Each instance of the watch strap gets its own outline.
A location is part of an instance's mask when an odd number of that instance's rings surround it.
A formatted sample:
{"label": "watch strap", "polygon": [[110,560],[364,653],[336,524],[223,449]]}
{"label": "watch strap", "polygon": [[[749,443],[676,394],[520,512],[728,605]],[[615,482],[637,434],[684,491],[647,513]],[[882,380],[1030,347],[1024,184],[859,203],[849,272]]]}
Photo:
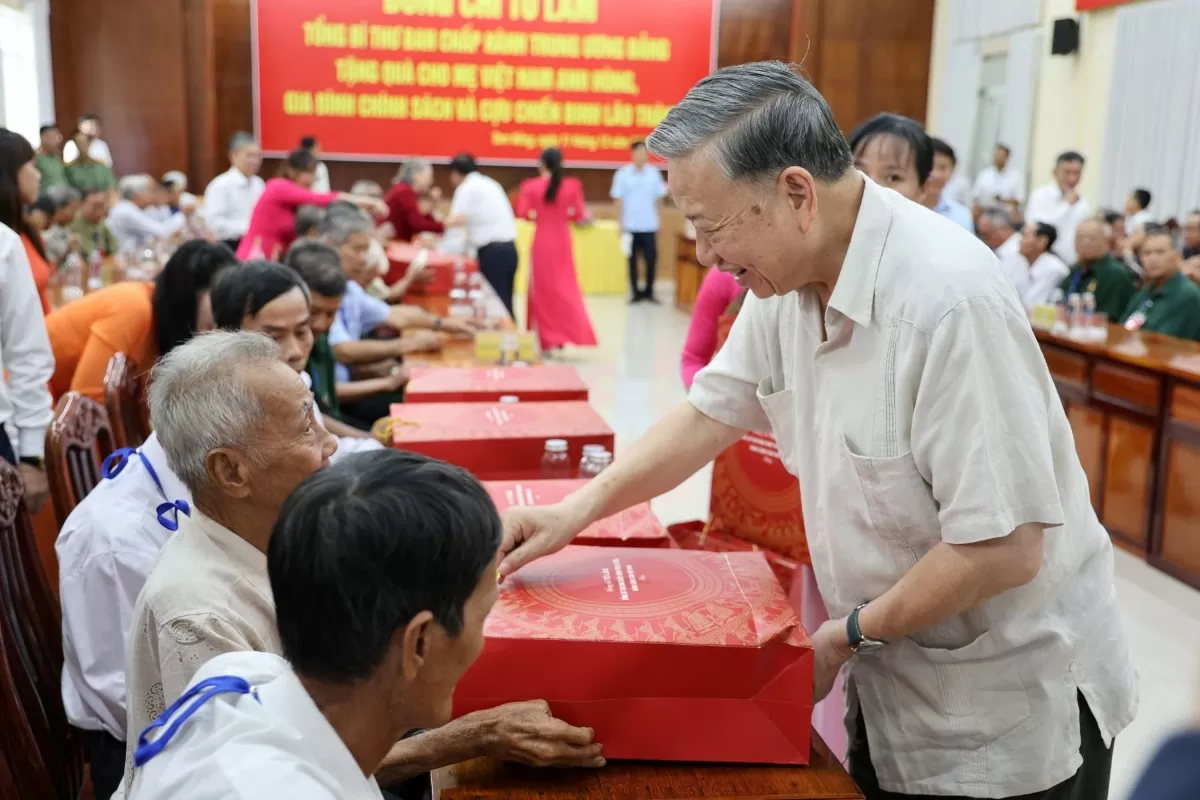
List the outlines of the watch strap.
{"label": "watch strap", "polygon": [[852,650],[856,650],[862,643],[863,637],[859,621],[859,616],[861,609],[867,604],[863,603],[856,607],[850,614],[847,619],[847,633],[849,646]]}

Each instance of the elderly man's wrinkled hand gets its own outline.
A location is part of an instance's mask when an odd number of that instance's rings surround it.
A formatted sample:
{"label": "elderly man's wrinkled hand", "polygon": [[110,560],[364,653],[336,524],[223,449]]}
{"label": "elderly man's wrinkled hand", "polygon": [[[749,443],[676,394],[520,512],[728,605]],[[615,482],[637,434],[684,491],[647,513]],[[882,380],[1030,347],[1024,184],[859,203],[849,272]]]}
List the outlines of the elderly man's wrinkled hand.
{"label": "elderly man's wrinkled hand", "polygon": [[484,749],[487,755],[498,760],[513,761],[535,767],[602,767],[605,763],[601,745],[593,742],[593,729],[574,727],[552,716],[548,704],[543,700],[508,704],[472,715],[482,731]]}

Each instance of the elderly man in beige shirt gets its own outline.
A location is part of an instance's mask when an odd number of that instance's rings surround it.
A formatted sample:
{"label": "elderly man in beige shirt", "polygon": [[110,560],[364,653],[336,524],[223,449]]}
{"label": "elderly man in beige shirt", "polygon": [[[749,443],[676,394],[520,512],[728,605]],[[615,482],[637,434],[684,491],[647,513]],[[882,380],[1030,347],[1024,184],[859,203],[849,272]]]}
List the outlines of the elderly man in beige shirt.
{"label": "elderly man in beige shirt", "polygon": [[1131,720],[1136,706],[1136,678],[1115,601],[1112,546],[1093,510],[1066,416],[1023,310],[988,248],[953,223],[866,178],[854,169],[851,153],[825,101],[808,82],[777,61],[723,68],[699,82],[648,138],[650,150],[667,159],[674,202],[695,225],[700,262],[733,274],[751,292],[723,348],[695,380],[687,403],[660,421],[600,476],[558,506],[512,510],[506,522],[504,574],[563,545],[590,523],[673,488],[751,429],[774,432],[784,464],[799,478],[812,565],[832,620],[813,633],[815,700],[827,694],[839,669],[846,668],[851,772],[871,800],[911,797],[1028,798],[1086,800],[1106,797],[1113,739]]}
{"label": "elderly man in beige shirt", "polygon": [[[150,416],[170,469],[189,488],[193,501],[176,534],[166,543],[137,600],[126,666],[127,730],[126,786],[131,776],[129,764],[141,732],[181,695],[198,669],[213,658],[227,652],[254,651],[282,655],[265,555],[275,521],[288,495],[308,476],[327,465],[337,442],[317,421],[312,394],[295,371],[280,359],[277,344],[263,334],[221,331],[200,335],[165,356],[156,368],[149,393]],[[574,728],[550,716],[544,702],[515,703],[462,718],[446,726],[399,742],[380,768],[379,781],[385,785],[452,763],[483,755],[541,765],[598,765],[603,761],[589,731]]]}

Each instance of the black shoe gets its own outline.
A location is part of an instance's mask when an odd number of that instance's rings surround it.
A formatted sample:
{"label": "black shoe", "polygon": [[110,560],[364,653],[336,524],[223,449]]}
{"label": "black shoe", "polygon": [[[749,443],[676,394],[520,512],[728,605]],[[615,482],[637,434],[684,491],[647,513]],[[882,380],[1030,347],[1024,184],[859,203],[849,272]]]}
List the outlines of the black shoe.
{"label": "black shoe", "polygon": [[656,305],[661,305],[660,301],[651,293],[645,293],[642,298],[643,300]]}
{"label": "black shoe", "polygon": [[630,301],[629,301],[631,305],[641,303],[644,298],[641,294],[634,294]]}

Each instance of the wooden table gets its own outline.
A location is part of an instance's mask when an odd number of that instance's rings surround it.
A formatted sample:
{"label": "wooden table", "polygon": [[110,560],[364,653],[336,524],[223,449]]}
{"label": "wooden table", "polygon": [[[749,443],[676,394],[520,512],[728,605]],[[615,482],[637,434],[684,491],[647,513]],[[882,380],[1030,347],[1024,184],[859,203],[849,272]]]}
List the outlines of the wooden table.
{"label": "wooden table", "polygon": [[1151,564],[1200,589],[1200,344],[1151,333],[1127,331],[1119,326],[1110,326],[1105,343],[1079,341],[1044,331],[1035,331],[1066,410],[1090,488],[1093,505],[1116,544],[1147,559]]}
{"label": "wooden table", "polygon": [[[447,338],[440,352],[415,354],[405,359],[407,364],[417,366],[476,366],[474,340],[466,339]],[[489,318],[497,321],[496,327],[501,330],[517,330],[516,322],[506,310],[493,289],[485,280],[483,286],[488,296]],[[450,298],[446,295],[407,295],[404,299],[405,303],[415,305],[443,317],[448,316],[450,307]]]}
{"label": "wooden table", "polygon": [[599,770],[540,770],[480,758],[433,772],[433,800],[489,800],[493,798],[511,800],[676,800],[699,798],[710,800],[789,800],[807,798],[850,799],[863,797],[843,767],[832,757],[824,743],[814,730],[811,761],[808,767],[631,762],[613,762]]}
{"label": "wooden table", "polygon": [[688,312],[692,310],[699,289],[707,270],[698,260],[696,252],[696,242],[680,232],[677,236],[677,255],[675,281],[675,304],[677,308]]}

